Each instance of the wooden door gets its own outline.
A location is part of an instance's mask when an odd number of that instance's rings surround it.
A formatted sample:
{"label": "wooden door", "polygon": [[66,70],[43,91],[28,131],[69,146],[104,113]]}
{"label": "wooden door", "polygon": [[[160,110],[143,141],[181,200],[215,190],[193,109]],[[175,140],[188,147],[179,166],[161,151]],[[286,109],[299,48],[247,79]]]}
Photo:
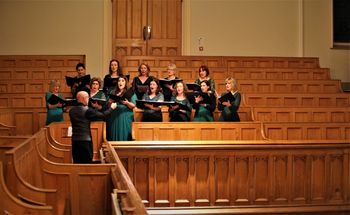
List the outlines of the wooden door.
{"label": "wooden door", "polygon": [[[113,0],[113,57],[120,59],[125,56],[170,56],[181,55],[181,41],[182,33],[181,29],[182,25],[182,0]],[[148,40],[144,40],[143,35],[143,28],[146,26],[151,26],[151,38]]]}

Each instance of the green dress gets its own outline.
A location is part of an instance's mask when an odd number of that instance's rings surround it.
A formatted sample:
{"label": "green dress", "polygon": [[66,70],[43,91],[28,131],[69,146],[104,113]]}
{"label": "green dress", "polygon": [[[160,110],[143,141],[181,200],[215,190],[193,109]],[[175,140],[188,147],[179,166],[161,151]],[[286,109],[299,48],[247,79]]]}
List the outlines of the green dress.
{"label": "green dress", "polygon": [[[48,100],[51,96],[53,94],[50,92],[46,92],[45,98],[46,100],[47,114],[46,125],[48,125],[53,122],[59,122],[64,121],[63,114],[63,108],[55,108],[49,109],[49,105]],[[58,94],[59,97],[63,99],[63,96],[60,94]]]}
{"label": "green dress", "polygon": [[[125,104],[118,103],[116,109],[112,111],[110,116],[108,117],[107,122],[107,140],[112,141],[127,141],[132,139],[131,134],[132,122],[134,118],[134,114],[132,109],[128,108]],[[131,98],[131,102],[135,104],[136,104],[137,97],[134,93]]]}
{"label": "green dress", "polygon": [[210,121],[208,122],[214,121],[213,114],[213,113],[216,108],[216,98],[214,94],[212,93],[208,94],[209,97],[209,101],[201,101],[199,104],[194,102],[193,107],[196,111],[194,116],[193,121],[202,122]]}

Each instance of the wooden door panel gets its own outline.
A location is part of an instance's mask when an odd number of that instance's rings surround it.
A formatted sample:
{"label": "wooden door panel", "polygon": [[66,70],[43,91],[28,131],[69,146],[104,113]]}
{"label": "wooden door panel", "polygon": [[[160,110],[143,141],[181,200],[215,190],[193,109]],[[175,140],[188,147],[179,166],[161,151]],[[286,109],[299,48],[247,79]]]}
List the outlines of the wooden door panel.
{"label": "wooden door panel", "polygon": [[147,22],[147,1],[139,0],[118,0],[113,2],[113,44],[114,50],[113,52],[116,58],[119,58],[126,55],[146,55],[146,43],[144,42],[142,32],[143,26],[145,26]]}
{"label": "wooden door panel", "polygon": [[[148,55],[163,56],[168,56],[181,55],[182,19],[182,0],[115,0],[113,3],[113,53],[114,57],[120,59],[125,56],[144,56]],[[143,28],[148,25],[151,26],[151,39],[147,41],[143,40]]]}

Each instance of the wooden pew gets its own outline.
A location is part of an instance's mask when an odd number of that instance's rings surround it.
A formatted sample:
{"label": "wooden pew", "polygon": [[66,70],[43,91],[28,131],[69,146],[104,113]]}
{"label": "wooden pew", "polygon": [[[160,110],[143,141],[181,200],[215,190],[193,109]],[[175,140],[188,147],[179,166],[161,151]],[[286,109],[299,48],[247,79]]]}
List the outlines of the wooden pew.
{"label": "wooden pew", "polygon": [[268,93],[245,93],[243,94],[245,105],[261,107],[350,107],[350,94],[342,93],[336,93],[302,94]]}
{"label": "wooden pew", "polygon": [[169,57],[165,56],[126,56],[121,59],[121,64],[124,67],[137,67],[143,62],[147,63],[151,67],[157,67],[166,68],[169,63],[175,63],[178,68],[187,67],[198,68],[202,65],[206,65],[210,68],[215,67],[238,68],[319,68],[319,62],[318,58],[304,57],[246,57],[216,56],[173,56]]}
{"label": "wooden pew", "polygon": [[267,138],[275,140],[350,140],[350,123],[333,123],[327,122],[323,123],[301,122],[286,123],[278,122],[279,123],[273,122],[263,122],[264,131],[265,135],[266,133]]}
{"label": "wooden pew", "polygon": [[45,206],[35,205],[23,202],[15,196],[13,196],[6,186],[5,179],[3,172],[3,165],[1,161],[0,162],[0,200],[1,198],[0,205],[0,210],[5,214],[55,214],[52,206]]}
{"label": "wooden pew", "polygon": [[[338,93],[342,92],[340,85],[340,80],[304,80],[292,81],[288,80],[284,81],[278,80],[268,80],[270,81],[262,80],[239,80],[237,82],[239,89],[242,93]],[[224,92],[224,83],[217,83],[217,87],[219,92]]]}
{"label": "wooden pew", "polygon": [[[62,149],[69,149],[71,145],[71,137],[67,136],[68,132],[68,127],[71,127],[70,122],[55,122],[49,125],[49,132],[51,140],[49,141],[56,147]],[[106,142],[106,127],[105,122],[100,121],[98,122],[92,122],[91,125],[91,130],[93,145],[93,161],[99,161],[100,159],[99,151],[101,148],[103,143]]]}
{"label": "wooden pew", "polygon": [[16,134],[16,127],[14,126],[8,125],[1,123],[0,124],[0,135],[3,136],[15,136]]}
{"label": "wooden pew", "polygon": [[[330,80],[330,72],[328,68],[288,68],[232,68],[227,71],[227,77],[233,77],[238,80],[243,79],[250,79],[271,80]],[[215,72],[213,78],[217,79],[218,78],[224,79],[223,75],[216,75]]]}
{"label": "wooden pew", "polygon": [[[31,94],[39,94],[45,97],[45,93],[49,91],[49,84],[50,80],[42,79],[44,80],[32,80],[28,81],[20,80],[16,80],[10,79],[12,80],[0,80],[0,86],[2,89],[2,94],[16,94],[20,93]],[[57,79],[61,84],[60,91],[63,95],[65,97],[71,97],[71,91],[70,87],[66,85],[66,81],[63,76],[63,79]]]}
{"label": "wooden pew", "polygon": [[15,193],[22,193],[23,198],[33,201],[36,196],[24,196],[25,195],[14,182],[16,175],[20,175],[26,183],[39,189],[54,189],[56,193],[54,196],[49,197],[46,195],[45,205],[52,205],[55,211],[62,211],[71,214],[107,214],[110,210],[110,198],[105,192],[112,193],[111,168],[115,165],[111,164],[94,164],[88,165],[64,164],[54,163],[45,158],[41,152],[42,148],[41,144],[46,144],[45,139],[45,129],[43,129],[35,135],[29,140],[17,147],[7,152],[6,153],[6,161],[7,167],[6,182],[11,190]]}
{"label": "wooden pew", "polygon": [[6,151],[16,147],[17,146],[22,143],[30,137],[28,136],[0,136],[0,160],[1,162],[4,158],[4,155]]}
{"label": "wooden pew", "polygon": [[[210,77],[216,80],[224,79],[228,77],[233,77],[237,80],[245,79],[246,80],[258,79],[259,80],[330,80],[329,69],[327,68],[291,68],[293,69],[285,68],[233,68],[229,69],[220,67],[213,67],[209,69],[210,73]],[[176,76],[180,77],[180,78],[193,81],[198,78],[198,67],[193,67],[191,68],[177,68],[176,72]],[[167,77],[166,67],[151,67],[151,71],[150,74],[155,77],[162,78]],[[131,80],[138,75],[138,66],[136,67],[123,67],[123,74],[130,74],[130,80]]]}
{"label": "wooden pew", "polygon": [[[157,208],[166,210],[168,206],[170,210],[199,209],[195,207],[220,209],[228,214],[281,214],[309,213],[314,214],[345,214],[350,211],[349,192],[349,140],[323,140],[285,141],[281,140],[247,141],[176,141],[153,141],[111,142],[145,204],[152,213],[157,214]],[[168,213],[178,214],[175,210]]]}
{"label": "wooden pew", "polygon": [[[118,156],[113,146],[109,142],[105,146],[106,154],[106,158],[107,162],[117,164],[112,169],[112,177],[114,188],[112,195],[112,207],[113,214],[119,214],[115,212],[120,211],[124,214],[133,214],[138,215],[147,214],[145,207],[141,199],[128,174]],[[121,205],[120,209],[118,202],[120,200]]]}
{"label": "wooden pew", "polygon": [[253,107],[254,116],[256,121],[269,122],[350,122],[350,109],[347,107],[339,107],[329,108],[321,107],[315,108],[308,107],[310,108],[302,107]]}
{"label": "wooden pew", "polygon": [[262,140],[266,139],[262,129],[262,126],[260,122],[239,122],[237,123],[231,122],[170,122],[133,122],[132,127],[132,138],[137,141],[162,140],[198,140],[202,141],[207,140]]}

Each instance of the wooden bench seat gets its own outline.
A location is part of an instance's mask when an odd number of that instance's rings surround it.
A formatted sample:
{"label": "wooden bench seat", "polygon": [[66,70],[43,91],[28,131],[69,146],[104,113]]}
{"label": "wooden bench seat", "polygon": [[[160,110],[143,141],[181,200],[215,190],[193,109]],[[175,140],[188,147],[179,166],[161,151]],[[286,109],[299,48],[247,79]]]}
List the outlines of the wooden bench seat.
{"label": "wooden bench seat", "polygon": [[350,122],[350,109],[347,107],[337,107],[329,108],[321,107],[315,108],[307,107],[253,107],[254,116],[256,121],[269,122]]}
{"label": "wooden bench seat", "polygon": [[231,123],[225,122],[133,122],[132,127],[132,138],[137,141],[150,140],[202,140],[200,141],[209,140],[261,140],[266,139],[261,126],[262,126],[260,122],[240,122],[236,123],[230,122]]}
{"label": "wooden bench seat", "polygon": [[5,177],[3,173],[4,172],[2,163],[0,160],[0,199],[1,199],[0,203],[0,207],[1,211],[5,214],[46,214],[48,215],[57,214],[59,213],[55,213],[52,206],[44,205],[46,206],[36,205],[32,204],[23,202],[22,200],[12,194],[7,187],[5,180]]}
{"label": "wooden bench seat", "polygon": [[342,93],[323,93],[315,94],[317,93],[311,94],[296,94],[289,93],[291,94],[279,93],[245,93],[243,94],[245,105],[251,106],[265,107],[350,107],[350,94]]}
{"label": "wooden bench seat", "polygon": [[[65,213],[78,214],[104,214],[109,213],[110,198],[106,194],[106,192],[112,192],[111,169],[115,164],[93,164],[89,165],[85,164],[80,165],[74,164],[64,164],[54,163],[50,161],[41,153],[42,145],[47,144],[45,140],[46,131],[43,129],[18,147],[6,152],[5,164],[7,165],[6,174],[6,183],[12,193],[19,194],[24,198],[34,202],[38,202],[39,194],[43,194],[42,192],[36,195],[28,195],[23,191],[23,187],[18,186],[17,176],[21,176],[26,183],[34,187],[38,190],[54,190],[55,194],[50,197],[46,196],[44,203],[47,205],[52,205],[55,211],[60,210],[64,204]],[[86,202],[95,203],[93,208],[86,206]],[[91,183],[97,188],[91,189]],[[26,191],[30,190],[27,185]]]}
{"label": "wooden bench seat", "polygon": [[275,140],[346,140],[350,141],[350,123],[334,123],[326,122],[322,123],[302,122],[285,123],[279,122],[278,123],[274,122],[264,122],[263,124],[264,130],[264,134],[265,132],[267,138]]}

